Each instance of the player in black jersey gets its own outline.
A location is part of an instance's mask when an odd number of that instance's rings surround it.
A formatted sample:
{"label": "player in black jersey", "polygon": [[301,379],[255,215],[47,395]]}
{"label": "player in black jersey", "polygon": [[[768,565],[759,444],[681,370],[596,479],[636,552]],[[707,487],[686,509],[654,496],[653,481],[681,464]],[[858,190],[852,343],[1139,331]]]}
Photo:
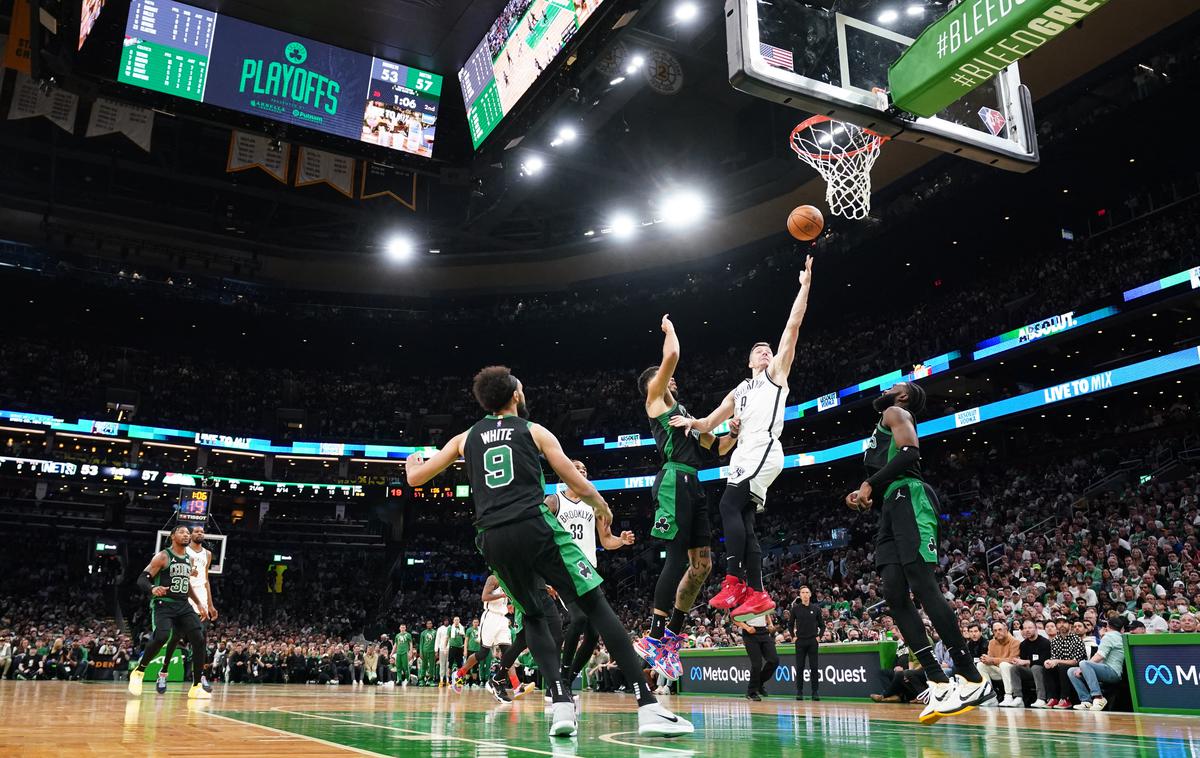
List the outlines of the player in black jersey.
{"label": "player in black jersey", "polygon": [[577,473],[555,436],[543,427],[526,420],[526,400],[522,385],[506,366],[490,366],[477,373],[472,391],[488,415],[452,440],[426,462],[416,453],[406,461],[406,477],[410,486],[423,485],[463,456],[475,505],[477,545],[515,607],[522,611],[529,649],[547,681],[553,699],[550,735],[569,736],[578,733],[575,705],[565,685],[557,675],[562,661],[540,602],[546,584],[551,584],[565,601],[577,603],[593,623],[633,689],[638,704],[639,734],[643,736],[670,736],[692,733],[693,725],[660,705],[641,679],[641,666],[627,632],[599,589],[602,580],[570,535],[544,505],[546,486],[540,463],[541,454],[566,485],[594,510],[597,520],[612,521],[611,510],[593,485]]}
{"label": "player in black jersey", "polygon": [[[917,434],[914,419],[926,406],[925,390],[913,382],[898,382],[874,401],[874,408],[882,414],[869,440],[863,458],[868,477],[859,489],[846,495],[846,505],[855,510],[869,509],[878,493],[882,492],[882,504],[875,548],[875,563],[882,576],[884,597],[905,641],[921,664],[929,680],[930,699],[919,718],[922,723],[933,723],[945,716],[966,712],[996,695],[987,679],[980,676],[967,649],[954,613],[940,592],[933,568],[937,563],[937,526],[939,510],[935,493],[923,480]],[[952,657],[957,674],[951,682],[938,663],[912,596],[920,603]]]}
{"label": "player in black jersey", "polygon": [[189,527],[179,526],[172,531],[170,548],[157,553],[138,579],[138,586],[151,595],[152,635],[135,670],[130,672],[128,691],[135,696],[140,695],[147,664],[155,658],[171,637],[172,631],[189,642],[193,651],[192,685],[188,698],[211,698],[211,694],[201,686],[206,646],[200,617],[188,602],[190,596],[206,615],[206,606],[190,583],[192,567],[185,550],[191,539]]}
{"label": "player in black jersey", "polygon": [[656,583],[650,633],[635,643],[635,649],[656,671],[673,681],[683,673],[678,652],[686,638],[683,633],[687,615],[711,570],[711,529],[706,497],[698,476],[698,469],[715,463],[732,447],[738,435],[734,432],[718,444],[712,434],[703,434],[672,426],[669,421],[676,416],[692,417],[677,398],[678,390],[674,375],[680,356],[680,343],[673,324],[666,313],[661,322],[664,339],[661,364],[645,369],[637,383],[663,465],[652,490],[657,505],[650,536],[667,541],[665,564]]}

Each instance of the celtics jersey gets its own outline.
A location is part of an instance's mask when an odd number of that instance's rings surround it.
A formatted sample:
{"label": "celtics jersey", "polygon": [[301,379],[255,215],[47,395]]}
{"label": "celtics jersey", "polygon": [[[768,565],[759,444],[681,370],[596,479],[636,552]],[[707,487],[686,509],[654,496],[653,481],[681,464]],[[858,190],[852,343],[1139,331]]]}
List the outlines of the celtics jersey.
{"label": "celtics jersey", "polygon": [[674,416],[682,416],[686,418],[694,418],[681,403],[677,402],[666,412],[651,420],[651,431],[662,459],[662,463],[677,463],[699,469],[711,462],[712,455],[699,445],[699,433],[691,433],[684,429],[670,426],[669,420]]}
{"label": "celtics jersey", "polygon": [[[875,428],[871,437],[866,444],[863,462],[869,478],[884,467],[898,452],[893,436],[890,430],[882,425],[882,416]],[[923,481],[919,460],[901,474],[898,478],[905,477]]]}
{"label": "celtics jersey", "polygon": [[169,559],[167,565],[157,573],[154,579],[154,585],[167,587],[168,592],[165,596],[153,598],[158,602],[181,602],[189,600],[189,590],[192,567],[191,561],[186,555],[182,556],[176,555],[172,550],[168,549],[164,551]]}
{"label": "celtics jersey", "polygon": [[531,434],[532,422],[515,416],[500,417],[489,415],[474,425],[468,432],[463,448],[476,516],[475,525],[479,531],[528,518],[540,516],[545,493],[545,482],[540,462],[540,452]]}
{"label": "celtics jersey", "polygon": [[412,637],[410,633],[406,632],[401,632],[396,634],[394,638],[395,646],[395,651],[398,656],[401,655],[407,656],[412,644]]}

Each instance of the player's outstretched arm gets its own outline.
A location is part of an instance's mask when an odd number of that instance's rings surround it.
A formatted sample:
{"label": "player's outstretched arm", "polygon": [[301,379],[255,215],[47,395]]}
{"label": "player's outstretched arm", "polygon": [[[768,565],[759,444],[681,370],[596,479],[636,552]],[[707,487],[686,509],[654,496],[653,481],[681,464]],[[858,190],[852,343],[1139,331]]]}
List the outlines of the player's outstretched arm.
{"label": "player's outstretched arm", "polygon": [[463,432],[455,437],[430,458],[426,460],[418,453],[411,454],[405,461],[406,480],[409,486],[420,486],[431,480],[455,462],[463,453],[462,449],[467,433]]}
{"label": "player's outstretched arm", "polygon": [[683,428],[703,434],[709,433],[723,422],[733,416],[734,410],[733,392],[731,391],[726,396],[718,407],[709,415],[700,419],[687,418],[681,415],[673,416],[670,420],[670,425],[677,428]]}
{"label": "player's outstretched arm", "polygon": [[810,254],[806,259],[805,268],[800,275],[800,289],[794,301],[786,324],[780,339],[777,352],[768,368],[769,376],[778,384],[785,383],[789,375],[794,359],[799,330],[806,312],[811,282],[813,258]]}
{"label": "player's outstretched arm", "polygon": [[553,433],[538,424],[531,424],[530,430],[535,442],[552,469],[568,487],[592,508],[598,520],[612,521],[612,513],[603,497],[599,494],[594,485],[581,474],[563,451],[559,442]]}
{"label": "player's outstretched arm", "polygon": [[645,405],[648,415],[655,416],[660,414],[650,412],[655,404],[660,402],[666,391],[670,380],[678,364],[680,353],[680,344],[673,323],[670,319],[668,313],[663,315],[660,327],[664,333],[664,339],[661,362],[656,373],[647,385]]}
{"label": "player's outstretched arm", "polygon": [[611,524],[603,521],[597,520],[596,527],[600,544],[606,550],[615,550],[628,545],[633,545],[636,540],[634,533],[630,531],[623,531],[619,537],[612,534],[611,529]]}

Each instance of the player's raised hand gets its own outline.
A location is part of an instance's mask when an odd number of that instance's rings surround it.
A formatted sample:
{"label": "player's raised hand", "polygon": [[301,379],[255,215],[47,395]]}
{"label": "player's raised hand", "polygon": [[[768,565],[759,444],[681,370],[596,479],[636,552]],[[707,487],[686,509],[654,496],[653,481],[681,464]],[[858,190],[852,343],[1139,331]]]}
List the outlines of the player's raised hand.
{"label": "player's raised hand", "polygon": [[619,538],[623,545],[630,546],[635,544],[636,539],[634,533],[631,531],[623,531]]}
{"label": "player's raised hand", "polygon": [[669,319],[669,314],[665,314],[662,318],[661,325],[661,330],[666,334],[671,333],[674,329],[673,322]]}
{"label": "player's raised hand", "polygon": [[426,461],[420,452],[413,452],[405,460],[405,464],[406,468],[410,466],[417,467],[421,466]]}
{"label": "player's raised hand", "polygon": [[800,273],[799,280],[800,285],[805,287],[809,286],[811,282],[813,258],[813,255],[807,255],[804,270]]}
{"label": "player's raised hand", "polygon": [[670,426],[677,428],[682,428],[690,430],[693,423],[694,419],[686,417],[682,415],[675,415],[670,418],[669,422]]}

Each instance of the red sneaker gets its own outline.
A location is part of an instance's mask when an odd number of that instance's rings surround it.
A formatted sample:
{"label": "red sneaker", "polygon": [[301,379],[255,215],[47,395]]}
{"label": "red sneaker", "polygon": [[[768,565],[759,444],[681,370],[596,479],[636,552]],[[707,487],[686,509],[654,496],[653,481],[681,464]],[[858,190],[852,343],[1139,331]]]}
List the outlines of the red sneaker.
{"label": "red sneaker", "polygon": [[774,611],[776,605],[765,591],[757,591],[749,590],[743,598],[742,603],[732,611],[732,615],[735,621],[744,622],[769,614]]}
{"label": "red sneaker", "polygon": [[1049,709],[1056,707],[1058,703],[1058,699],[1051,699],[1046,702],[1045,707]]}
{"label": "red sneaker", "polygon": [[729,610],[742,604],[744,598],[750,591],[748,586],[740,579],[732,575],[726,575],[720,590],[708,603],[712,608]]}

